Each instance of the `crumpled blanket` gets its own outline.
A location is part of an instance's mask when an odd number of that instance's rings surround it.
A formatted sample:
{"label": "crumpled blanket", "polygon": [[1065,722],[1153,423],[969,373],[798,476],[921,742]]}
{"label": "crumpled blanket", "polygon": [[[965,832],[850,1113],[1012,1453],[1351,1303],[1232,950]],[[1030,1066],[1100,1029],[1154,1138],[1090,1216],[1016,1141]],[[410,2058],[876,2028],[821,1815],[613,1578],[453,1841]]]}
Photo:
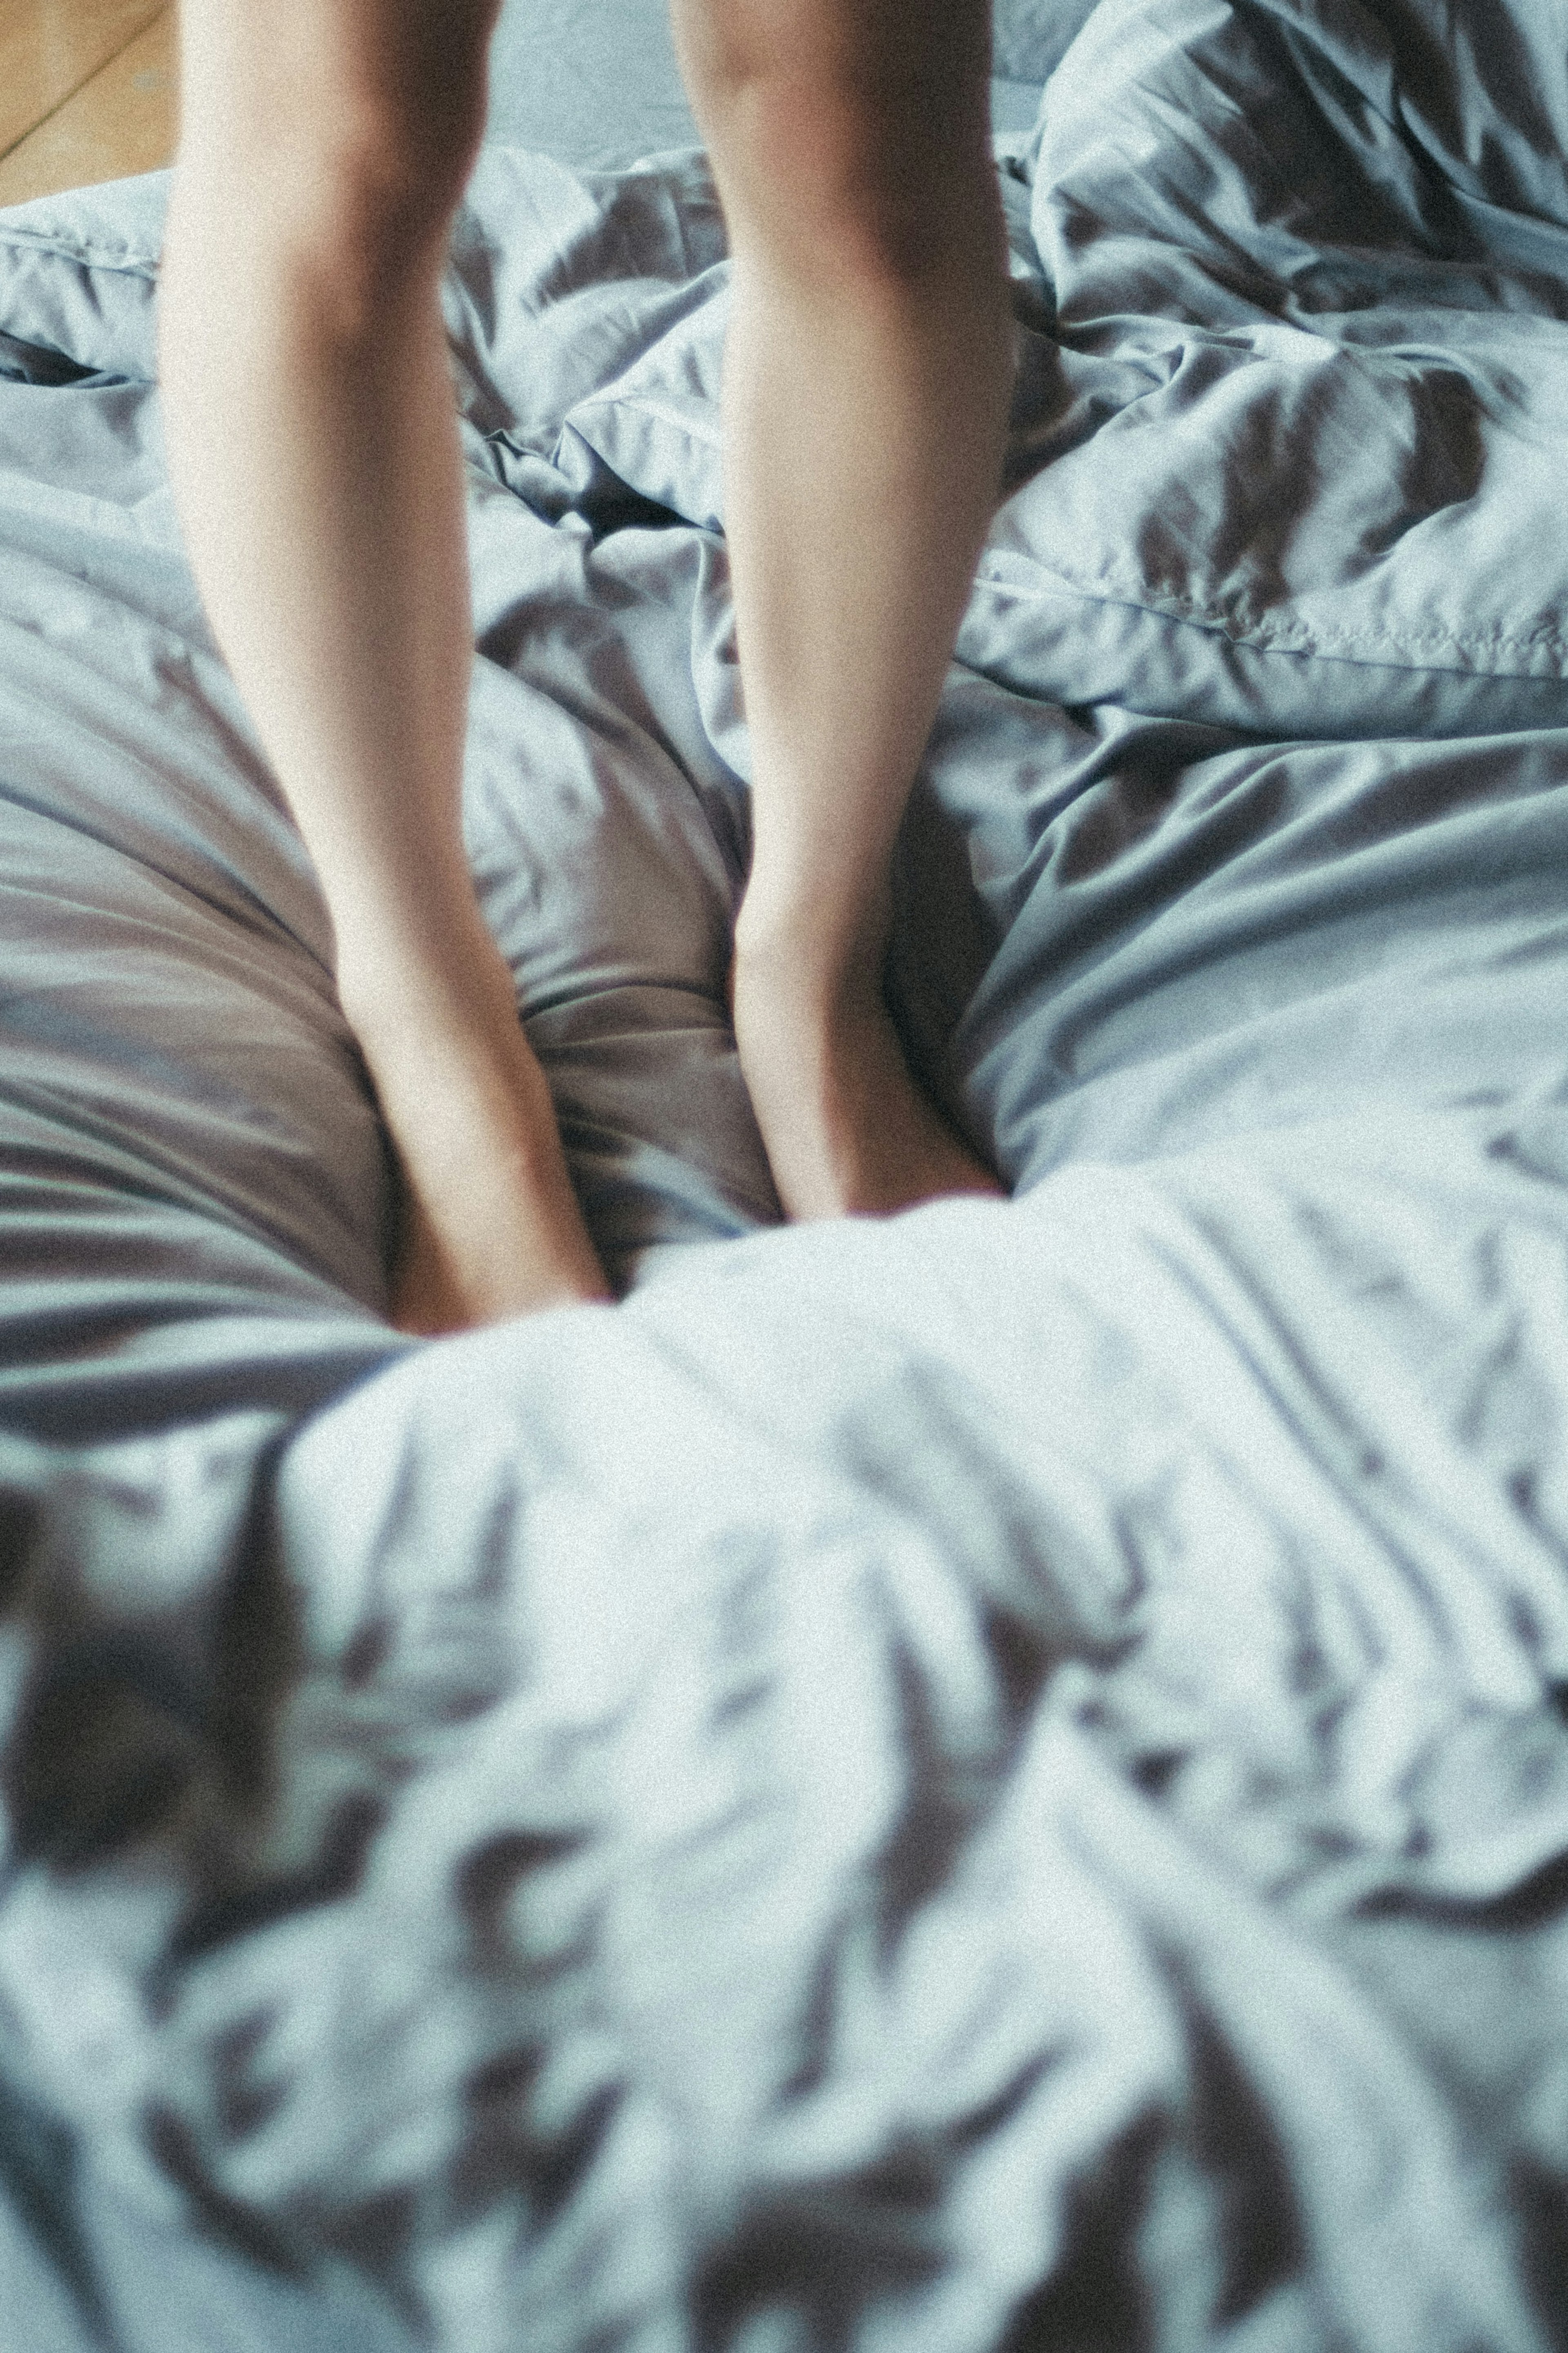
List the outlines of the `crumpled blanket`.
{"label": "crumpled blanket", "polygon": [[1396,0],[1102,0],[1050,83],[1033,149],[1005,173],[1021,357],[1007,484],[902,845],[891,990],[916,1060],[1017,1194],[837,1230],[778,1231],[722,1018],[727,927],[746,860],[745,777],[715,443],[726,265],[710,185],[694,158],[596,179],[504,153],[484,162],[457,237],[448,303],[468,454],[477,641],[469,843],[625,1304],[412,1347],[379,1322],[384,1183],[372,1109],[330,995],[312,883],[195,616],[158,467],[151,332],[155,186],[0,223],[0,1135],[6,1684],[0,2077],[72,2135],[118,2199],[320,2300],[370,2293],[387,2345],[786,2348],[1160,2348],[1162,2353],[1508,2353],[1566,2341],[1568,1746],[1568,1082],[1562,362],[1568,345],[1568,60],[1534,15]]}

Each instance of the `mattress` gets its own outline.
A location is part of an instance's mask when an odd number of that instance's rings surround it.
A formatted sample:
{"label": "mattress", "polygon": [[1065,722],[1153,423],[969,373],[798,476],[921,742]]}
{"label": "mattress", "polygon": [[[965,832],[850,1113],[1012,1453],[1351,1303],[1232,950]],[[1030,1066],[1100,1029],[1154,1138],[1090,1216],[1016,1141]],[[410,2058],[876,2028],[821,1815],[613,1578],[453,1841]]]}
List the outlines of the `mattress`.
{"label": "mattress", "polygon": [[[0,2342],[47,2349],[734,2348],[734,2353],[1528,2353],[1568,2343],[1568,1444],[1567,681],[1568,60],[1536,11],[1425,0],[1099,0],[1001,159],[1019,367],[1005,483],[899,853],[889,993],[912,1060],[1013,1196],[811,1229],[780,1228],[727,1028],[723,976],[748,852],[747,775],[716,451],[727,259],[703,159],[626,120],[603,165],[491,140],[459,219],[445,299],[463,415],[477,654],[465,803],[470,852],[619,1302],[427,1344],[386,1324],[387,1167],[371,1092],[334,1000],[314,879],[199,614],[163,472],[152,324],[165,183],[154,177],[0,216]],[[1020,13],[996,61],[1040,60]]]}

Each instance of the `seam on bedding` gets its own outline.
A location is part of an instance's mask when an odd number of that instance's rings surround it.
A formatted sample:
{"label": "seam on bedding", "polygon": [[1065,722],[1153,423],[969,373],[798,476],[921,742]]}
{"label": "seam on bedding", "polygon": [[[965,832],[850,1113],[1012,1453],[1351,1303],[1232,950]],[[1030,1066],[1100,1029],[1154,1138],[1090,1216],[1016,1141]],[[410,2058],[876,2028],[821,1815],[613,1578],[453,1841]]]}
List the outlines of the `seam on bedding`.
{"label": "seam on bedding", "polygon": [[6,224],[0,216],[0,247],[30,252],[59,255],[85,268],[155,280],[161,267],[161,252],[151,255],[123,248],[116,254],[114,249]]}
{"label": "seam on bedding", "polygon": [[[1314,630],[1302,623],[1288,628],[1262,623],[1241,627],[1212,607],[1173,594],[1159,599],[1079,583],[1062,571],[1049,576],[1060,586],[1036,586],[988,572],[983,564],[975,576],[975,586],[1042,602],[1056,598],[1115,606],[1225,637],[1231,643],[1261,650],[1342,661],[1353,666],[1407,669],[1414,671],[1441,669],[1447,674],[1494,678],[1550,679],[1553,673],[1489,668],[1459,661],[1442,664],[1421,659],[1415,649],[1429,644],[1456,651],[1546,650],[1561,659],[1568,655],[1568,640],[1558,628],[1545,627],[1529,637],[1495,628],[1468,637],[1444,630],[1397,633],[1372,627],[1355,631]],[[1381,644],[1392,649],[1387,656],[1335,649]]]}

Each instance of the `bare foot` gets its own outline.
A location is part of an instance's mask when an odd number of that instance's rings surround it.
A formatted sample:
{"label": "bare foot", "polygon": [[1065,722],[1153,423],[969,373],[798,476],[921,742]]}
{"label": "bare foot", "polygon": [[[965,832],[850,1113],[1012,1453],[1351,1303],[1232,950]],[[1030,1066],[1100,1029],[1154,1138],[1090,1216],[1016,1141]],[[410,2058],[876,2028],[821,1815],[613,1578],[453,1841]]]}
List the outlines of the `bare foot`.
{"label": "bare foot", "polygon": [[362,978],[343,993],[397,1151],[403,1184],[399,1243],[392,1277],[392,1317],[400,1329],[426,1335],[464,1330],[554,1306],[610,1296],[572,1187],[544,1077],[521,1029],[509,980],[486,942],[468,968],[471,978],[457,1002],[395,975],[374,987]]}
{"label": "bare foot", "polygon": [[1002,1195],[997,1178],[952,1131],[912,1079],[877,982],[847,987],[830,1008],[816,1007],[798,963],[784,952],[738,952],[732,974],[733,1016],[741,1061],[781,1201],[792,1219],[811,1220],[856,1214],[886,1215],[923,1201],[953,1195]]}

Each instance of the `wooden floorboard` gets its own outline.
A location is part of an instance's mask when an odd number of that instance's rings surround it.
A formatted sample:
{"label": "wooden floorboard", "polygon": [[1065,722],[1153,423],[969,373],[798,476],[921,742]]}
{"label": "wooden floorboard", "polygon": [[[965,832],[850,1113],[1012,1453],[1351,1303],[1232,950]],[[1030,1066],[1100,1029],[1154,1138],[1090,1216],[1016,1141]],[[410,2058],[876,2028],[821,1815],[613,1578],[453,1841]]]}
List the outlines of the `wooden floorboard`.
{"label": "wooden floorboard", "polygon": [[0,0],[0,156],[4,155],[124,48],[129,42],[168,5],[168,0]]}
{"label": "wooden floorboard", "polygon": [[[0,206],[71,187],[157,168],[172,161],[177,131],[176,10],[158,0],[120,0],[121,38],[94,69],[53,104],[0,158]],[[67,20],[77,21],[77,61],[90,54],[87,28],[96,24],[100,41],[112,11],[108,0],[60,0],[58,6],[20,7],[16,0],[0,0],[0,50],[24,16],[35,18],[34,80],[38,88],[47,81],[43,19],[59,19],[58,47],[47,54],[62,60],[70,49]],[[61,62],[56,81],[68,78]]]}

